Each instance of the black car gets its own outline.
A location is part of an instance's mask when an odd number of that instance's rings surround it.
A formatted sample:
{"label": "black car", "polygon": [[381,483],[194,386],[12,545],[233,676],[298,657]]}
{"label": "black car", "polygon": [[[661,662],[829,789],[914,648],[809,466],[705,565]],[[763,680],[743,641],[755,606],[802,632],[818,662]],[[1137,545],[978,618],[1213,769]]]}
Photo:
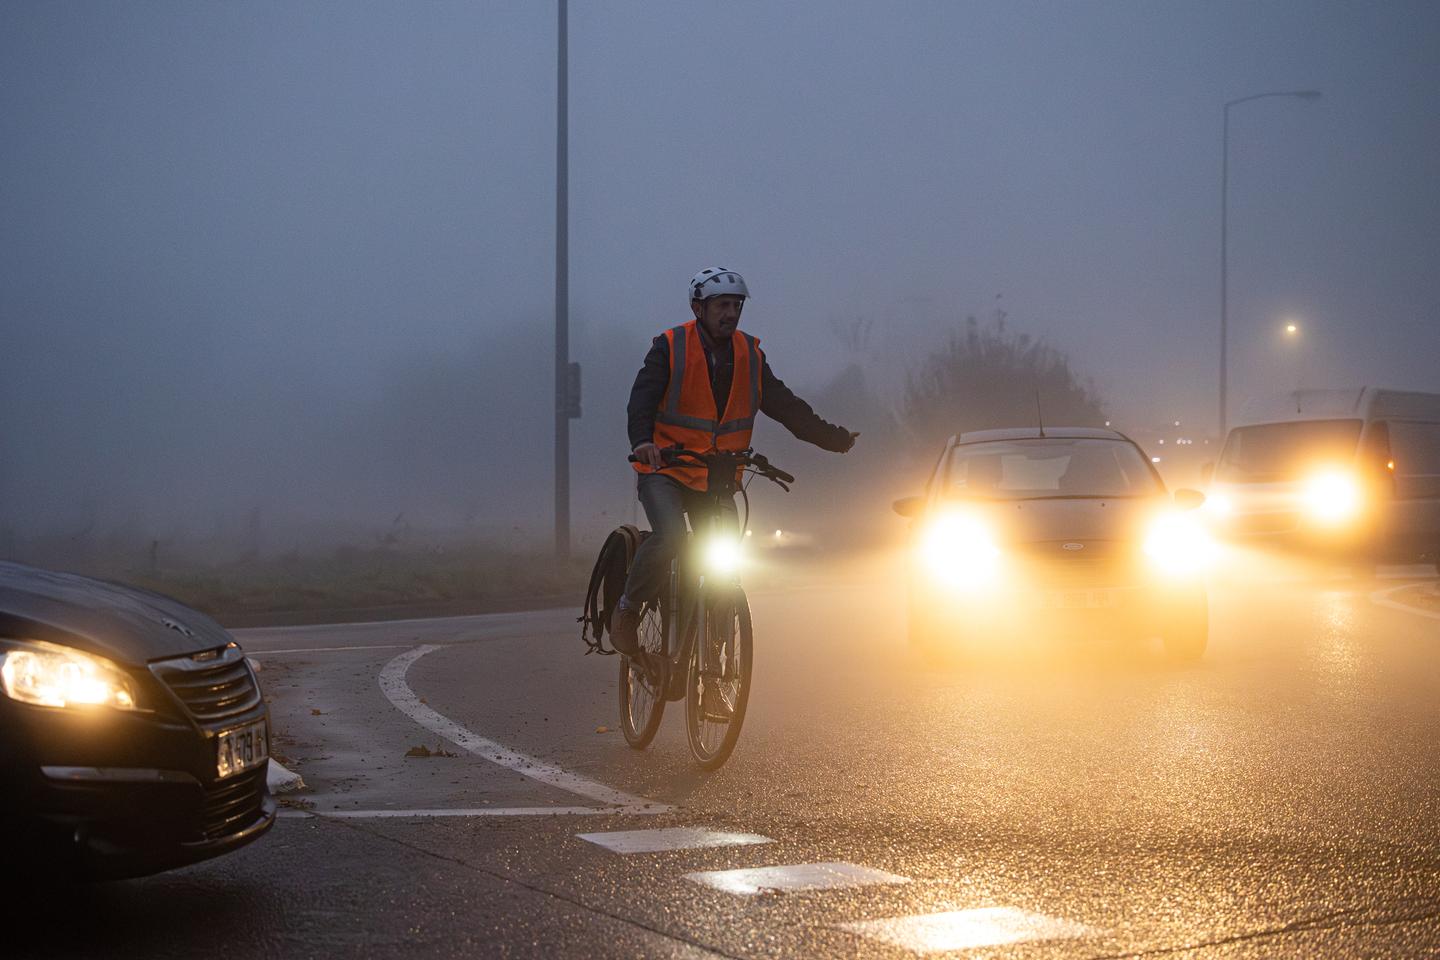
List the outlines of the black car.
{"label": "black car", "polygon": [[1208,638],[1208,606],[1203,574],[1214,548],[1194,509],[1205,500],[1197,490],[1177,490],[1172,498],[1151,462],[1133,441],[1112,429],[1046,428],[976,431],[949,439],[927,483],[925,495],[895,501],[896,512],[913,519],[909,584],[910,642],[925,652],[942,653],[962,648],[1004,649],[1035,638],[1072,637],[1162,638],[1169,653],[1183,660],[1202,655]]}
{"label": "black car", "polygon": [[266,784],[269,749],[269,714],[252,668],[231,636],[213,620],[165,596],[124,585],[12,563],[0,563],[0,811],[8,828],[7,855],[18,854],[51,872],[68,876],[108,878],[143,875],[217,856],[255,840],[272,826],[276,810]]}

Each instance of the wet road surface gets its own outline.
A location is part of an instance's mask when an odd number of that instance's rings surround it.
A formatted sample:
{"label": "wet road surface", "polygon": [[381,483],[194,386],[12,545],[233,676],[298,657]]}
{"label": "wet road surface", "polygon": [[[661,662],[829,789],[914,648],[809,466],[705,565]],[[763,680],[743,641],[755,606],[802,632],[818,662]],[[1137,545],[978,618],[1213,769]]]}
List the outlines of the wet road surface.
{"label": "wet road surface", "polygon": [[652,748],[637,754],[617,732],[616,661],[583,655],[572,610],[419,621],[238,631],[272,700],[276,754],[305,780],[269,836],[235,855],[158,877],[69,891],[30,911],[18,956],[422,957],[525,956],[903,956],[952,950],[963,956],[1414,956],[1440,953],[1440,618],[1431,581],[1232,577],[1213,588],[1211,649],[1197,666],[1172,666],[1155,650],[1047,649],[932,667],[906,651],[892,563],[878,562],[751,595],[757,631],[756,680],[743,736],[731,762],[716,774],[699,773],[686,751],[680,705],[673,705]]}

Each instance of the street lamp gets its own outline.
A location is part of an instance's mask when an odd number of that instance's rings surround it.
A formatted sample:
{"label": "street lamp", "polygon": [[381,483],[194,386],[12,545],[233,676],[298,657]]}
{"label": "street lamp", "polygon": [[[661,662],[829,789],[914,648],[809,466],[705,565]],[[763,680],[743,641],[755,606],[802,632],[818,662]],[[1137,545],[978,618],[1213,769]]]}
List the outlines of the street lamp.
{"label": "street lamp", "polygon": [[1219,435],[1223,442],[1227,429],[1227,369],[1228,303],[1228,156],[1230,109],[1239,104],[1259,99],[1275,97],[1290,97],[1308,100],[1320,99],[1321,92],[1313,90],[1269,92],[1251,95],[1225,102],[1223,113],[1222,154],[1221,239],[1221,297],[1219,395]]}

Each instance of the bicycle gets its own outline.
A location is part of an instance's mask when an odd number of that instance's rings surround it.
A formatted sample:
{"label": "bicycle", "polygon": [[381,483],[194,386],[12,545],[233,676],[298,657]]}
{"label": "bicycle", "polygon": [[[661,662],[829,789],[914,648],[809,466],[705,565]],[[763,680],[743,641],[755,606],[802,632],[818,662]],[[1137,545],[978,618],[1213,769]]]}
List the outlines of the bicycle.
{"label": "bicycle", "polygon": [[[676,447],[661,449],[663,459],[671,464],[688,458],[708,468],[707,502],[704,514],[710,525],[706,540],[696,536],[699,518],[693,517],[686,543],[671,564],[668,588],[661,600],[643,605],[638,632],[640,645],[637,657],[621,656],[619,679],[621,730],[631,748],[645,749],[656,735],[666,702],[685,699],[687,740],[693,757],[704,770],[718,769],[728,758],[736,745],[748,703],[753,662],[753,627],[749,606],[737,574],[739,543],[749,519],[749,500],[737,478],[742,470],[767,479],[788,490],[795,477],[771,465],[765,457],[750,450],[705,455]],[[738,492],[745,501],[745,519],[733,533],[722,529],[720,507]],[[707,548],[707,556],[697,557],[699,546]]]}

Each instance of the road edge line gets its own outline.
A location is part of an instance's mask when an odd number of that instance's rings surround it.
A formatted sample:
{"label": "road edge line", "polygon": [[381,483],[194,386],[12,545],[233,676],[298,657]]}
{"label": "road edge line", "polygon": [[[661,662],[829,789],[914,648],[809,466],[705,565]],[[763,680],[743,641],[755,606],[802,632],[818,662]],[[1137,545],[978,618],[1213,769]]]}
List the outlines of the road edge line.
{"label": "road edge line", "polygon": [[383,694],[401,712],[417,723],[474,755],[527,777],[573,794],[601,802],[612,808],[620,808],[609,812],[656,814],[669,812],[671,807],[611,787],[510,748],[474,733],[423,703],[405,681],[405,675],[415,661],[443,646],[425,644],[391,659],[380,672],[379,685]]}

